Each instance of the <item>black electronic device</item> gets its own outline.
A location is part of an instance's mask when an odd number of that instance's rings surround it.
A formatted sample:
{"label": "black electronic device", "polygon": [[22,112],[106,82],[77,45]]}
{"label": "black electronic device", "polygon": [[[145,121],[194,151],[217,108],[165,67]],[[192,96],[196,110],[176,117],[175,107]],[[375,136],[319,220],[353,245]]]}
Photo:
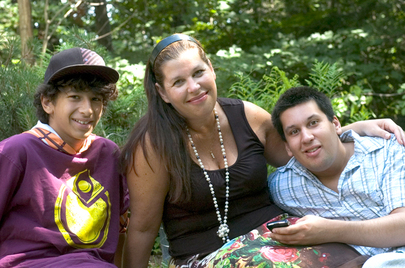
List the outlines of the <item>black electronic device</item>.
{"label": "black electronic device", "polygon": [[290,225],[290,222],[289,221],[285,219],[285,220],[276,221],[267,223],[267,228],[271,231],[275,228],[286,227]]}

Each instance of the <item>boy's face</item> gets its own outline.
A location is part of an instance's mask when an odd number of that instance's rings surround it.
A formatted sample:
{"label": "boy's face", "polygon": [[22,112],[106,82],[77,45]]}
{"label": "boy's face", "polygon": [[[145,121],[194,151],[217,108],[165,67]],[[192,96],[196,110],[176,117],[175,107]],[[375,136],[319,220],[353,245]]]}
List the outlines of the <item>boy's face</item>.
{"label": "boy's face", "polygon": [[311,100],[288,109],[281,114],[280,119],[282,123],[286,139],[286,148],[289,155],[294,157],[305,167],[315,175],[327,174],[327,172],[331,171],[339,165],[340,149],[341,142],[336,131],[340,128],[340,124],[336,116],[331,123],[327,117],[319,108],[315,101]]}
{"label": "boy's face", "polygon": [[70,87],[64,87],[53,102],[49,99],[45,97],[42,98],[42,105],[46,113],[49,113],[49,124],[58,134],[63,140],[77,151],[81,148],[85,139],[92,133],[98,122],[102,114],[103,108],[103,102],[101,97],[90,91],[77,91]]}

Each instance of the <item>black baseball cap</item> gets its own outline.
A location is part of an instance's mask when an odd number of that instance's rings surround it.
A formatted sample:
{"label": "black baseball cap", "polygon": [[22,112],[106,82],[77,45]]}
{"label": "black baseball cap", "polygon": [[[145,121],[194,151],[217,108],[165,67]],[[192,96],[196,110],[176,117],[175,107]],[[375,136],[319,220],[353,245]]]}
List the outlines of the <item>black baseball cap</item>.
{"label": "black baseball cap", "polygon": [[50,83],[67,76],[78,74],[90,74],[98,77],[109,83],[116,83],[119,78],[119,74],[116,70],[105,65],[103,58],[95,52],[88,49],[75,47],[60,52],[51,57],[49,64],[44,77],[44,83]]}

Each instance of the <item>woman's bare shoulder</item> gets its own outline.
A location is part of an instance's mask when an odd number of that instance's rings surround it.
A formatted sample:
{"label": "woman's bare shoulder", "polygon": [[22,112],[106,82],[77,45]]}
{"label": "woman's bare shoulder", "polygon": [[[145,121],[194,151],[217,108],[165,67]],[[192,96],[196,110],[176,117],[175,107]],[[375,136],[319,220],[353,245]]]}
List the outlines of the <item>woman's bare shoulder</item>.
{"label": "woman's bare shoulder", "polygon": [[257,105],[247,101],[243,101],[244,105],[245,113],[249,124],[255,133],[259,138],[264,145],[266,142],[266,138],[267,132],[271,130],[272,126],[271,121],[271,115],[265,110]]}

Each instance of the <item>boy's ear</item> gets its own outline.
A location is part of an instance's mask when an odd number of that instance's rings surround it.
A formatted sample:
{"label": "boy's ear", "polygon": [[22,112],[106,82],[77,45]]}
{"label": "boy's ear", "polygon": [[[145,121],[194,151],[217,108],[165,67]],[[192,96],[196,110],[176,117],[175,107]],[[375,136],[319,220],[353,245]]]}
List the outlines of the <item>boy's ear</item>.
{"label": "boy's ear", "polygon": [[287,142],[284,142],[285,147],[287,152],[290,157],[294,156],[293,155],[289,147]]}
{"label": "boy's ear", "polygon": [[170,103],[170,101],[167,97],[166,92],[158,83],[155,83],[155,86],[158,92],[161,97],[166,103]]}
{"label": "boy's ear", "polygon": [[44,110],[47,114],[51,115],[53,113],[54,109],[54,105],[51,99],[50,98],[43,95],[41,95],[41,103]]}

